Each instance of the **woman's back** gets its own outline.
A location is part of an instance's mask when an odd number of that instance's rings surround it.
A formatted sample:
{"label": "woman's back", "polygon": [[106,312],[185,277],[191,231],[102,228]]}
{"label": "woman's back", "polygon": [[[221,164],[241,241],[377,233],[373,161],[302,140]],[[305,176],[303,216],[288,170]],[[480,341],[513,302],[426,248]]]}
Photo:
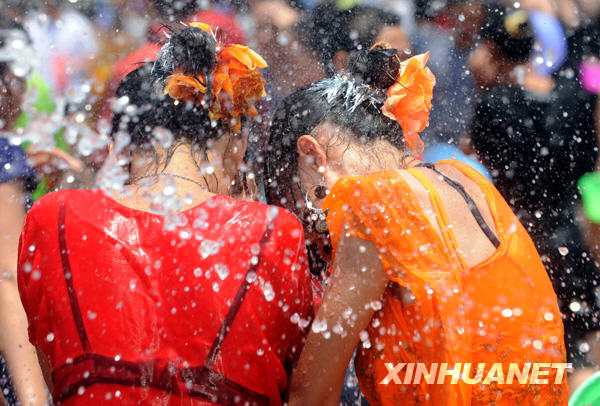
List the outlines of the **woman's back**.
{"label": "woman's back", "polygon": [[244,202],[218,195],[171,218],[126,207],[99,191],[70,190],[50,194],[35,204],[28,216],[21,239],[19,263],[19,285],[23,302],[30,321],[30,339],[46,356],[53,374],[55,400],[66,400],[65,404],[88,402],[124,404],[157,401],[173,404],[220,403],[235,396],[256,403],[279,403],[287,384],[287,374],[302,347],[303,331],[292,316],[308,321],[312,315],[312,297],[301,225],[290,213],[255,202]]}
{"label": "woman's back", "polygon": [[[390,280],[404,288],[398,289],[393,283],[384,296],[382,309],[376,312],[369,328],[370,348],[362,348],[357,359],[357,371],[363,392],[372,404],[413,404],[416,399],[426,404],[491,404],[500,394],[503,402],[528,401],[540,404],[549,399],[567,399],[566,380],[560,385],[467,385],[463,383],[438,385],[409,384],[401,386],[379,384],[390,373],[385,363],[424,363],[429,369],[433,363],[474,363],[486,363],[484,378],[494,363],[518,363],[520,369],[527,362],[565,363],[562,325],[555,295],[541,261],[528,235],[500,195],[485,178],[463,164],[453,161],[442,161],[438,165],[401,171],[387,171],[340,181],[333,188],[324,205],[329,211],[328,221],[335,247],[345,223],[346,233],[371,241],[380,252],[382,262]],[[405,376],[403,371],[398,374],[404,383]]]}

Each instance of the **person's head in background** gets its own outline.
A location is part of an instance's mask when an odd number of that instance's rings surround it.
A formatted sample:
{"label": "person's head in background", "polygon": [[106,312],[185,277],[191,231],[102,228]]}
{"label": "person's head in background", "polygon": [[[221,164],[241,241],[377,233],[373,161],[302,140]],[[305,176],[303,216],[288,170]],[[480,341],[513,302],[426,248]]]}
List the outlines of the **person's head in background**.
{"label": "person's head in background", "polygon": [[472,48],[479,36],[479,32],[485,16],[486,5],[480,0],[442,0],[438,1],[416,0],[416,15],[418,20],[422,23],[433,23],[450,32],[458,49],[467,52]]}
{"label": "person's head in background", "polygon": [[455,0],[449,2],[446,13],[451,23],[455,46],[459,49],[466,52],[470,51],[479,37],[480,32],[486,13],[486,6],[479,0]]}
{"label": "person's head in background", "polygon": [[6,131],[12,130],[21,111],[22,106],[26,89],[26,78],[30,71],[33,57],[31,47],[31,41],[23,26],[11,19],[1,14],[0,15],[0,130]]}
{"label": "person's head in background", "polygon": [[534,43],[534,35],[527,11],[520,9],[509,9],[501,7],[494,7],[489,9],[481,31],[481,41],[472,51],[469,58],[469,66],[480,89],[490,88],[500,85],[512,83],[523,84],[526,75],[531,74],[531,69],[527,69]]}
{"label": "person's head in background", "polygon": [[332,74],[336,71],[347,70],[352,52],[367,49],[376,42],[384,41],[400,51],[400,55],[408,55],[410,51],[410,44],[407,36],[400,25],[400,18],[394,14],[371,6],[356,6],[342,12],[333,3],[321,3],[314,8],[300,13],[285,2],[281,0],[259,2],[255,7],[258,23],[257,36],[270,66],[272,85],[278,93],[284,95]]}
{"label": "person's head in background", "polygon": [[343,23],[345,27],[336,45],[339,49],[330,49],[331,55],[325,54],[325,58],[330,58],[336,71],[348,70],[348,64],[353,52],[369,49],[373,45],[378,42],[386,42],[393,48],[398,50],[400,57],[404,58],[410,55],[411,48],[409,38],[401,26],[401,20],[399,16],[391,12],[375,7],[364,5],[359,5],[346,10],[338,17]]}
{"label": "person's head in background", "polygon": [[181,21],[186,21],[189,16],[198,11],[200,2],[193,0],[151,0],[151,9],[154,19],[167,23],[178,23]]}
{"label": "person's head in background", "polygon": [[[217,94],[212,84],[216,77],[216,67],[221,63],[217,51],[217,42],[212,34],[192,26],[174,31],[154,64],[146,64],[127,75],[117,89],[111,135],[115,141],[114,149],[129,165],[130,182],[140,176],[161,174],[167,168],[175,155],[183,153],[193,160],[194,166],[190,172],[203,175],[208,190],[214,193],[227,194],[231,191],[231,184],[242,164],[247,144],[247,134],[246,127],[254,111],[253,103],[261,97],[264,84],[262,77],[255,69],[250,69],[240,78],[230,77],[234,91],[234,99],[230,101],[223,91]],[[265,67],[254,59],[255,67]],[[243,79],[251,76],[253,81]]]}
{"label": "person's head in background", "polygon": [[259,45],[259,50],[265,57],[270,66],[269,70],[271,82],[271,87],[277,95],[284,96],[301,87],[325,77],[327,73],[326,63],[327,55],[331,55],[331,49],[338,49],[339,37],[344,28],[339,18],[340,14],[334,4],[324,3],[311,10],[298,11],[283,0],[258,1],[254,6],[253,13],[257,23],[256,35]]}

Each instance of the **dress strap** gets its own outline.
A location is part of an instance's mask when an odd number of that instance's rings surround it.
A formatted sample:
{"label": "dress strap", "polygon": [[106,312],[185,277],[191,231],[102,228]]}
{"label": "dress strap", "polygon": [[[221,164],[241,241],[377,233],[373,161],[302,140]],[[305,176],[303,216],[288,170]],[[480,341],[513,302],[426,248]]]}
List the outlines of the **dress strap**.
{"label": "dress strap", "polygon": [[451,255],[455,257],[459,265],[464,269],[468,268],[466,262],[458,250],[459,247],[456,239],[450,227],[448,227],[449,221],[442,202],[440,195],[431,182],[427,179],[423,173],[413,168],[408,170],[425,188],[428,192],[431,203],[436,213],[436,219],[444,241],[446,246],[450,249]]}
{"label": "dress strap", "polygon": [[73,273],[72,273],[66,237],[66,215],[67,211],[66,206],[63,202],[59,208],[58,221],[58,240],[62,266],[69,299],[73,317],[80,340],[84,352],[91,352],[91,347],[85,327],[73,281]]}
{"label": "dress strap", "polygon": [[437,169],[434,164],[428,163],[422,163],[415,166],[418,167],[425,167],[434,171],[437,175],[441,176],[443,180],[460,194],[467,204],[471,213],[482,231],[493,245],[496,249],[500,246],[500,242],[483,217],[479,209],[472,198],[461,184],[451,179]]}
{"label": "dress strap", "polygon": [[204,365],[209,368],[213,365],[217,354],[237,314],[250,287],[250,284],[248,276],[251,272],[256,272],[261,258],[262,252],[270,239],[274,226],[273,221],[268,221],[265,227],[261,238],[259,242],[259,246],[258,261],[251,261],[249,266],[242,280],[242,282],[231,305],[223,323],[216,337],[213,342]]}

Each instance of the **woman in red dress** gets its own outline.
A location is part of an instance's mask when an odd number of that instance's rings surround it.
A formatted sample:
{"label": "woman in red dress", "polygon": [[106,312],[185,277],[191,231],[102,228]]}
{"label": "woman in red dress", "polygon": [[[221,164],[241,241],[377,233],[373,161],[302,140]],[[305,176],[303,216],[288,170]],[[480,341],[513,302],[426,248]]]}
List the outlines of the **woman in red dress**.
{"label": "woman in red dress", "polygon": [[[265,65],[260,57],[244,46],[218,44],[210,28],[200,24],[174,32],[153,67],[141,67],[126,77],[117,92],[120,107],[113,120],[113,134],[116,138],[113,155],[129,161],[129,182],[118,191],[72,190],[51,193],[37,202],[27,216],[20,242],[18,278],[21,298],[29,320],[30,341],[39,349],[56,405],[98,404],[111,405],[155,404],[166,405],[242,404],[251,405],[281,404],[289,373],[301,350],[306,327],[312,316],[312,297],[301,224],[291,213],[256,202],[244,201],[225,196],[245,151],[246,139],[240,125],[255,112],[252,105],[263,93],[264,80],[257,69]],[[121,143],[119,136],[129,137],[130,143]],[[117,174],[115,165],[104,168]]]}

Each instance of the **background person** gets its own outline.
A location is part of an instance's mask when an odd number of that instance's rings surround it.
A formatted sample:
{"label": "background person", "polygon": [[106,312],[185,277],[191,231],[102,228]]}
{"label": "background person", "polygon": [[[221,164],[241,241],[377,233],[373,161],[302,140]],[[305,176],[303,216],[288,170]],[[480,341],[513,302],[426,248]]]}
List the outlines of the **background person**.
{"label": "background person", "polygon": [[596,291],[599,282],[598,271],[587,250],[575,221],[576,208],[579,201],[576,183],[580,176],[593,169],[597,155],[595,132],[587,127],[589,111],[585,100],[576,96],[582,89],[575,82],[541,76],[533,67],[530,58],[534,37],[526,10],[491,9],[482,33],[483,41],[471,54],[470,65],[482,92],[470,130],[470,140],[478,156],[491,171],[494,183],[530,234],[545,264],[560,302],[561,311],[564,315],[569,358],[577,364],[585,363],[580,346],[588,332],[598,328],[598,305]]}
{"label": "background person", "polygon": [[30,194],[35,184],[35,175],[33,169],[28,165],[25,154],[20,147],[11,144],[7,130],[13,127],[19,115],[22,101],[21,96],[25,90],[25,79],[17,74],[25,74],[9,55],[12,41],[27,41],[27,36],[21,26],[0,15],[0,182],[0,384],[0,400],[5,397],[9,406],[18,401],[24,405],[46,405],[48,401],[45,386],[37,359],[35,349],[28,341],[26,316],[19,298],[17,283],[17,261],[18,239],[21,231]]}

